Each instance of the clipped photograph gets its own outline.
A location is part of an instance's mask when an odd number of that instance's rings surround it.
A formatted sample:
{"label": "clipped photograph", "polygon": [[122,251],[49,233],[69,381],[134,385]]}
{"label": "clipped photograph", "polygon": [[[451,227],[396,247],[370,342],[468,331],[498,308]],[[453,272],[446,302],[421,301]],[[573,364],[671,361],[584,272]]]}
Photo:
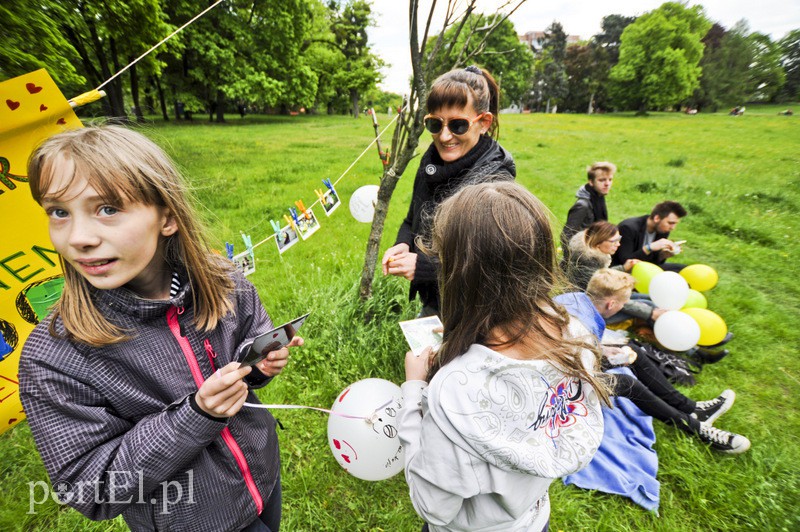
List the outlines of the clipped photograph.
{"label": "clipped photograph", "polygon": [[296,244],[299,240],[297,232],[292,225],[286,225],[279,232],[275,234],[275,240],[279,253],[281,254]]}
{"label": "clipped photograph", "polygon": [[335,189],[331,189],[324,194],[320,200],[320,202],[326,215],[329,216],[340,206],[341,202]]}
{"label": "clipped photograph", "polygon": [[321,227],[316,217],[311,209],[305,210],[305,215],[298,217],[297,228],[299,234],[302,239],[306,240]]}

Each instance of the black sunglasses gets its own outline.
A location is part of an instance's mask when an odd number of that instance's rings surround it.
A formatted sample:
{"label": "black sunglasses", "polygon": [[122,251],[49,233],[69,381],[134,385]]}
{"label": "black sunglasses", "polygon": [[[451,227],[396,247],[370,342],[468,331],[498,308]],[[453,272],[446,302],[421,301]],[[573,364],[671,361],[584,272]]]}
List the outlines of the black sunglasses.
{"label": "black sunglasses", "polygon": [[440,134],[446,126],[453,135],[461,136],[467,133],[473,123],[481,119],[487,113],[481,113],[471,120],[466,118],[454,118],[446,121],[439,117],[429,114],[424,117],[424,124],[426,129],[432,134]]}

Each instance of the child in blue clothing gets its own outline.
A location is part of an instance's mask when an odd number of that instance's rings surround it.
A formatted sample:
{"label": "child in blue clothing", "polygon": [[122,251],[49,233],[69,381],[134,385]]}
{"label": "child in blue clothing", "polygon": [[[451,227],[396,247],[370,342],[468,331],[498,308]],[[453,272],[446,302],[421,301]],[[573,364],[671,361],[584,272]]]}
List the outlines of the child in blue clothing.
{"label": "child in blue clothing", "polygon": [[[83,128],[51,137],[33,153],[29,166],[31,193],[48,215],[50,237],[61,258],[65,280],[63,293],[52,313],[35,328],[24,346],[20,363],[20,392],[31,430],[53,486],[59,489],[63,501],[95,521],[122,515],[132,530],[278,530],[280,519],[280,464],[274,417],[266,410],[243,408],[245,401],[258,402],[251,388],[262,386],[283,370],[288,360],[288,348],[272,352],[254,368],[240,367],[238,362],[257,335],[273,327],[254,287],[227,261],[211,253],[177,170],[162,150],[144,136],[119,126]],[[298,336],[289,347],[303,345]]]}
{"label": "child in blue clothing", "polygon": [[[688,433],[696,436],[716,450],[731,454],[741,454],[750,448],[750,442],[746,437],[713,427],[712,423],[733,405],[735,394],[732,390],[726,390],[717,398],[707,401],[695,402],[676,390],[658,368],[647,356],[636,356],[630,363],[627,355],[621,357],[625,362],[612,364],[629,366],[636,377],[624,374],[615,374],[612,395],[628,398],[645,413],[664,422],[675,426]],[[571,315],[579,319],[598,340],[602,339],[605,328],[605,319],[617,313],[629,299],[634,285],[634,280],[630,275],[614,269],[603,268],[597,271],[590,279],[585,293],[575,292],[555,296],[555,301],[564,306]],[[623,350],[617,347],[602,346],[608,368],[608,360],[619,360]]]}

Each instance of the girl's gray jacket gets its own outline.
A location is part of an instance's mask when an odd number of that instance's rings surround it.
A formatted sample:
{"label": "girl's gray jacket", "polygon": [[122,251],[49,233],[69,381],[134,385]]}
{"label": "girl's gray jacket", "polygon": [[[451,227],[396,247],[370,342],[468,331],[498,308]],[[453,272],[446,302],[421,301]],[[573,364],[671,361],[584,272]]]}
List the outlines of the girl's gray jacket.
{"label": "girl's gray jacket", "polygon": [[[59,499],[94,520],[110,519],[121,514],[132,530],[214,531],[239,530],[256,518],[279,479],[279,456],[274,417],[265,409],[245,408],[227,421],[207,417],[191,404],[194,392],[221,367],[238,358],[240,348],[273,326],[253,285],[235,272],[234,308],[210,334],[199,331],[193,326],[194,310],[188,281],[174,298],[162,301],[142,300],[126,289],[94,290],[92,299],[106,318],[130,332],[131,340],[99,348],[51,336],[48,331],[52,314],[35,327],[23,349],[19,368],[21,397],[35,442]],[[265,384],[268,379],[255,369],[247,379],[256,386]],[[247,402],[259,402],[251,390]],[[56,330],[63,335],[62,323],[56,320]]]}

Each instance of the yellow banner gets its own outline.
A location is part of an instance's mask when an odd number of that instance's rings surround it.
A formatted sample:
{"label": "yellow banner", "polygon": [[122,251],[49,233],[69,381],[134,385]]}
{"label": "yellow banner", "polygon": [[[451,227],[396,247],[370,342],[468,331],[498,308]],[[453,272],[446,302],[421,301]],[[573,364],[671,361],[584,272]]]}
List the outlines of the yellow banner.
{"label": "yellow banner", "polygon": [[27,162],[31,152],[43,139],[62,131],[83,126],[52,79],[44,69],[0,83],[0,225],[3,237],[0,241],[0,434],[24,418],[18,391],[18,369],[19,357],[23,344],[35,325],[44,317],[60,295],[63,281],[56,253],[49,239],[46,215],[31,196],[27,178]]}

